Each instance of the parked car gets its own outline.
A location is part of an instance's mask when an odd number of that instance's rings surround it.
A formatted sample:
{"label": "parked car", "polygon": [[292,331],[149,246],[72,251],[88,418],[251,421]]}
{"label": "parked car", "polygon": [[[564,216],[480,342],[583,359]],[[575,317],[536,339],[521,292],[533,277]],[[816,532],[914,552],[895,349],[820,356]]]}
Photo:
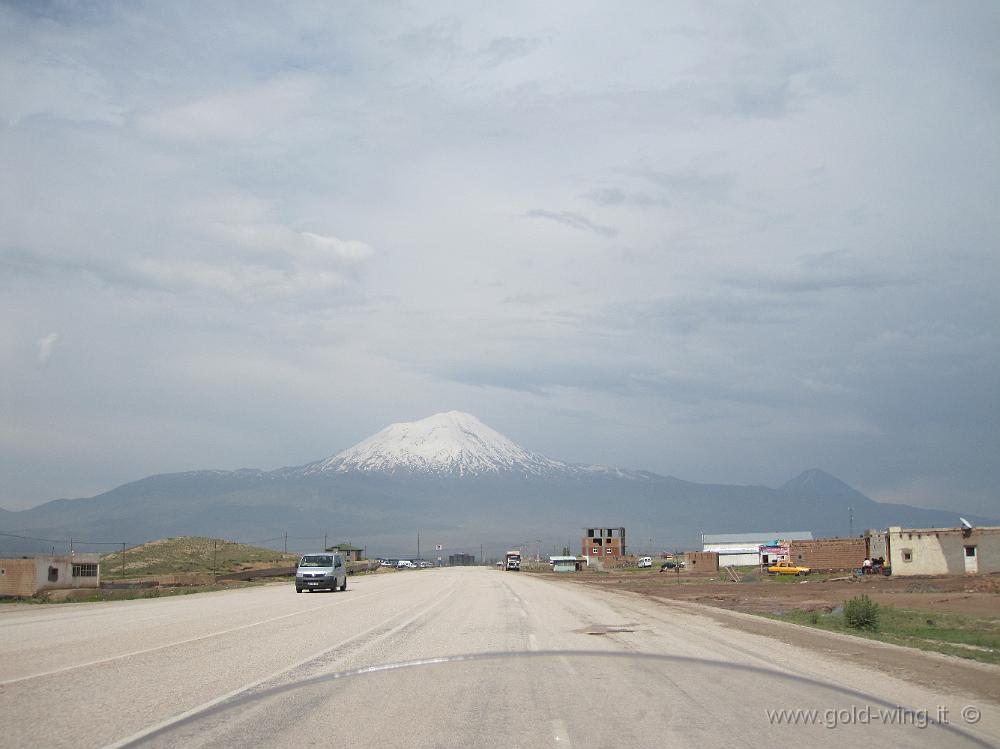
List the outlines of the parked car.
{"label": "parked car", "polygon": [[803,566],[796,565],[789,562],[779,562],[767,568],[768,573],[780,575],[806,575],[811,572],[811,568]]}
{"label": "parked car", "polygon": [[685,565],[683,561],[671,561],[669,560],[660,565],[660,569],[661,573],[663,571],[679,569],[683,569]]}
{"label": "parked car", "polygon": [[637,567],[642,568],[652,568],[652,558],[648,556],[639,559]]}
{"label": "parked car", "polygon": [[422,568],[431,568],[434,566],[432,562],[426,561],[421,561],[419,565],[421,569]]}
{"label": "parked car", "polygon": [[300,559],[296,570],[295,585],[296,593],[300,593],[304,590],[310,591],[324,589],[334,591],[338,589],[342,591],[347,589],[346,565],[341,554],[322,553],[303,555]]}
{"label": "parked car", "polygon": [[396,565],[397,569],[416,569],[418,566],[411,561],[407,560],[399,560]]}

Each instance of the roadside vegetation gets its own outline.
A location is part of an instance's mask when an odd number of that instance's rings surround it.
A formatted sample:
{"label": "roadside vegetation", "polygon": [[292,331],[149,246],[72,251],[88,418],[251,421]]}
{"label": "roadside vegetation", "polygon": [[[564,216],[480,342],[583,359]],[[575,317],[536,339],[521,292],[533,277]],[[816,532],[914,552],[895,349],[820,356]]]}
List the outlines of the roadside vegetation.
{"label": "roadside vegetation", "polygon": [[905,609],[887,605],[876,605],[871,601],[859,602],[864,596],[850,600],[840,609],[828,613],[813,611],[794,610],[769,616],[776,619],[823,629],[994,664],[1000,664],[1000,619],[980,617],[918,609]]}

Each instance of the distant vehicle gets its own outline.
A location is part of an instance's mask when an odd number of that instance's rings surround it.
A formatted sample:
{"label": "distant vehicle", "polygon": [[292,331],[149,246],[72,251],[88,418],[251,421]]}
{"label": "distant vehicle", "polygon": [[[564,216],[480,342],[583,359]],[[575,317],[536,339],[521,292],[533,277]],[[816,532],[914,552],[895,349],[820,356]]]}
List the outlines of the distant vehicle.
{"label": "distant vehicle", "polygon": [[796,565],[789,562],[779,562],[767,568],[768,573],[780,575],[807,575],[811,572],[811,568],[803,566]]}
{"label": "distant vehicle", "polygon": [[652,558],[647,556],[639,559],[637,567],[642,568],[652,568]]}
{"label": "distant vehicle", "polygon": [[521,562],[521,554],[520,550],[509,550],[505,556],[505,569],[509,571],[519,571]]}
{"label": "distant vehicle", "polygon": [[434,566],[432,562],[426,561],[421,561],[419,564],[420,568],[431,568]]}
{"label": "distant vehicle", "polygon": [[505,562],[503,561],[497,561],[496,566],[500,569],[504,569],[505,567]]}
{"label": "distant vehicle", "polygon": [[686,566],[683,561],[671,561],[669,560],[660,565],[660,572],[664,571],[678,569],[682,569]]}
{"label": "distant vehicle", "polygon": [[396,565],[396,569],[416,569],[418,566],[411,561],[407,560],[399,560]]}
{"label": "distant vehicle", "polygon": [[296,593],[300,593],[304,590],[309,591],[323,589],[334,591],[338,589],[344,591],[347,587],[346,566],[342,556],[338,554],[324,553],[320,554],[304,554],[299,561],[296,571],[295,585]]}

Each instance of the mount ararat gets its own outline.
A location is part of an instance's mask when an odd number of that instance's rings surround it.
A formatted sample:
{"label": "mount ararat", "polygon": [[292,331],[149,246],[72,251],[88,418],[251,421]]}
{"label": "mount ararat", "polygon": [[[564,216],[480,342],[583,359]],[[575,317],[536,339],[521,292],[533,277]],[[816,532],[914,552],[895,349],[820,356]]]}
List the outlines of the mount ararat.
{"label": "mount ararat", "polygon": [[[394,424],[335,456],[304,465],[273,470],[210,470],[154,475],[90,498],[55,500],[21,512],[0,510],[0,527],[6,533],[54,540],[75,538],[81,548],[86,540],[134,544],[166,536],[199,535],[250,541],[273,539],[287,533],[296,548],[317,548],[324,538],[365,543],[371,553],[412,554],[419,531],[427,543],[442,543],[448,551],[472,551],[482,543],[488,556],[513,545],[540,540],[544,550],[568,544],[575,552],[582,527],[626,527],[633,549],[697,548],[701,533],[810,530],[818,537],[848,534],[851,512],[854,532],[891,525],[938,527],[958,525],[958,512],[878,503],[820,469],[810,469],[778,488],[695,483],[648,472],[560,462],[526,450],[469,414],[452,411],[413,422]],[[53,544],[0,536],[0,550],[44,551]]]}

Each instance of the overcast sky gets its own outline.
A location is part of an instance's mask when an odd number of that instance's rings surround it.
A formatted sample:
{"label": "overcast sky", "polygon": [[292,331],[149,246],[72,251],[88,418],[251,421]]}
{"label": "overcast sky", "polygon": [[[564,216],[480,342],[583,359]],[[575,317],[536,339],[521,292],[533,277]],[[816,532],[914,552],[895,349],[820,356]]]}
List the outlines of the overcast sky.
{"label": "overcast sky", "polygon": [[685,3],[325,3],[50,3],[30,1],[0,5],[0,359],[2,402],[0,506],[14,510],[59,497],[88,496],[149,474],[196,469],[297,465],[338,452],[387,425],[453,409],[468,411],[527,448],[561,460],[642,468],[695,481],[778,485],[804,469],[821,466],[876,499],[1000,515],[1000,231],[1000,3]]}

